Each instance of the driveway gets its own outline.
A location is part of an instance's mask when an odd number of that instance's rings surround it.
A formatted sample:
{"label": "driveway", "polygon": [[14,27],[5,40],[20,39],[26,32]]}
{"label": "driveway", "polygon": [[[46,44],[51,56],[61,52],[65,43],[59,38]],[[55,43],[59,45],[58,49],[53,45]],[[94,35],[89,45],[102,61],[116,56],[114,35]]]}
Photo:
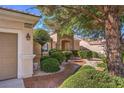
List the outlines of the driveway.
{"label": "driveway", "polygon": [[11,80],[0,81],[0,88],[24,88],[24,84],[22,79],[9,79]]}

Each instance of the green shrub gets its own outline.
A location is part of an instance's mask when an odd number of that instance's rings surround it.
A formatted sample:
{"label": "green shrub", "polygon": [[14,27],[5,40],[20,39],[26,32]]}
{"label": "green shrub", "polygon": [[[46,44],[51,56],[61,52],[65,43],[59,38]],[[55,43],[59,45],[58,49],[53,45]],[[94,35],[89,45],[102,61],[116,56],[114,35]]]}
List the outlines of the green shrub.
{"label": "green shrub", "polygon": [[94,57],[95,58],[99,58],[99,54],[95,52],[89,51],[83,50],[85,51],[78,51],[78,53],[79,57],[84,58],[90,58]]}
{"label": "green shrub", "polygon": [[100,67],[107,68],[107,64],[105,63],[100,63],[96,65],[98,66],[96,67]]}
{"label": "green shrub", "polygon": [[55,52],[51,54],[51,57],[57,59],[58,60],[60,64],[66,59],[65,55],[61,52]]}
{"label": "green shrub", "polygon": [[99,57],[102,61],[102,62],[107,63],[107,58],[104,54],[100,54],[98,55]]}
{"label": "green shrub", "polygon": [[74,57],[78,57],[78,50],[72,50],[72,53]]}
{"label": "green shrub", "polygon": [[87,52],[85,51],[78,51],[78,56],[81,58],[87,58]]}
{"label": "green shrub", "polygon": [[40,58],[40,62],[41,62],[46,59],[50,58],[50,56],[43,56]]}
{"label": "green shrub", "polygon": [[92,52],[92,57],[97,58],[99,58],[99,54],[96,52]]}
{"label": "green shrub", "polygon": [[81,67],[76,73],[65,80],[60,86],[62,88],[115,88],[124,87],[124,78],[119,77],[115,77],[109,76],[109,74],[108,73],[104,71],[100,72],[101,71],[96,71],[95,69],[90,66],[83,66],[85,67]]}
{"label": "green shrub", "polygon": [[44,60],[43,59],[41,69],[46,72],[55,72],[59,70],[60,70],[59,63],[57,59],[51,58],[49,58]]}
{"label": "green shrub", "polygon": [[113,81],[116,85],[117,88],[124,88],[124,79],[121,77],[113,77]]}
{"label": "green shrub", "polygon": [[124,62],[124,52],[121,53],[122,59]]}
{"label": "green shrub", "polygon": [[51,57],[49,56],[42,56],[40,59],[40,66],[42,71],[42,66],[44,62],[44,60],[49,59]]}
{"label": "green shrub", "polygon": [[51,55],[56,52],[60,52],[60,50],[58,50],[54,48],[54,49],[49,50],[49,55]]}
{"label": "green shrub", "polygon": [[73,54],[71,53],[73,52],[65,51],[64,54],[66,58],[66,62],[71,58]]}
{"label": "green shrub", "polygon": [[89,59],[93,57],[92,52],[93,51],[88,51],[87,54],[87,58]]}
{"label": "green shrub", "polygon": [[64,88],[83,88],[90,87],[94,87],[94,84],[95,82],[89,79],[93,77],[92,76],[95,72],[96,74],[96,70],[88,69],[79,69],[75,74],[71,76],[63,82],[61,86],[59,87]]}

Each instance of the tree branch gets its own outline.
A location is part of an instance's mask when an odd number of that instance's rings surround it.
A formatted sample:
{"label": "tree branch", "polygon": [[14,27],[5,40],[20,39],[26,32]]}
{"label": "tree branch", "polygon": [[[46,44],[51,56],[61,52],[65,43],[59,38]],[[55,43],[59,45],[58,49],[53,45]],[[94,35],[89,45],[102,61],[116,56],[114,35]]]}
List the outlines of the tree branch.
{"label": "tree branch", "polygon": [[66,6],[62,5],[62,7],[70,9],[73,9],[79,12],[85,13],[87,15],[93,18],[99,22],[99,23],[103,23],[104,22],[101,18],[97,18],[99,17],[97,16],[89,11],[90,10],[80,7],[82,8],[76,8],[68,6]]}

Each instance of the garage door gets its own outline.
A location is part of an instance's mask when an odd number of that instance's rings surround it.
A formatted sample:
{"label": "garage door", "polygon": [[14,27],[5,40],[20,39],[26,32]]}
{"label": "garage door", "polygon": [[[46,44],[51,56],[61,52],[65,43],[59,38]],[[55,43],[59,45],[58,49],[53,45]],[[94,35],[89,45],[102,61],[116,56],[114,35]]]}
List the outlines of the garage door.
{"label": "garage door", "polygon": [[12,78],[16,78],[17,76],[17,34],[2,33],[0,33],[0,80],[3,80]]}

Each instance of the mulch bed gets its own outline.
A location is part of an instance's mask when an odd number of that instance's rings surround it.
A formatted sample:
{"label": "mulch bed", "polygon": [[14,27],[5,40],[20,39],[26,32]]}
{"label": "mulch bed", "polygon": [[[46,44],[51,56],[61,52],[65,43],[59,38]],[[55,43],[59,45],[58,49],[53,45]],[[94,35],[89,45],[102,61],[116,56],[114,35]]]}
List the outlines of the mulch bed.
{"label": "mulch bed", "polygon": [[79,65],[79,61],[78,64],[75,62],[69,62],[69,63],[64,65],[65,69],[62,71],[61,72],[48,75],[40,76],[35,76],[28,78],[23,79],[25,87],[28,88],[55,88],[60,86],[65,79],[74,73],[75,73],[76,70],[80,68],[80,66],[84,64],[84,63],[86,63],[81,61]]}

